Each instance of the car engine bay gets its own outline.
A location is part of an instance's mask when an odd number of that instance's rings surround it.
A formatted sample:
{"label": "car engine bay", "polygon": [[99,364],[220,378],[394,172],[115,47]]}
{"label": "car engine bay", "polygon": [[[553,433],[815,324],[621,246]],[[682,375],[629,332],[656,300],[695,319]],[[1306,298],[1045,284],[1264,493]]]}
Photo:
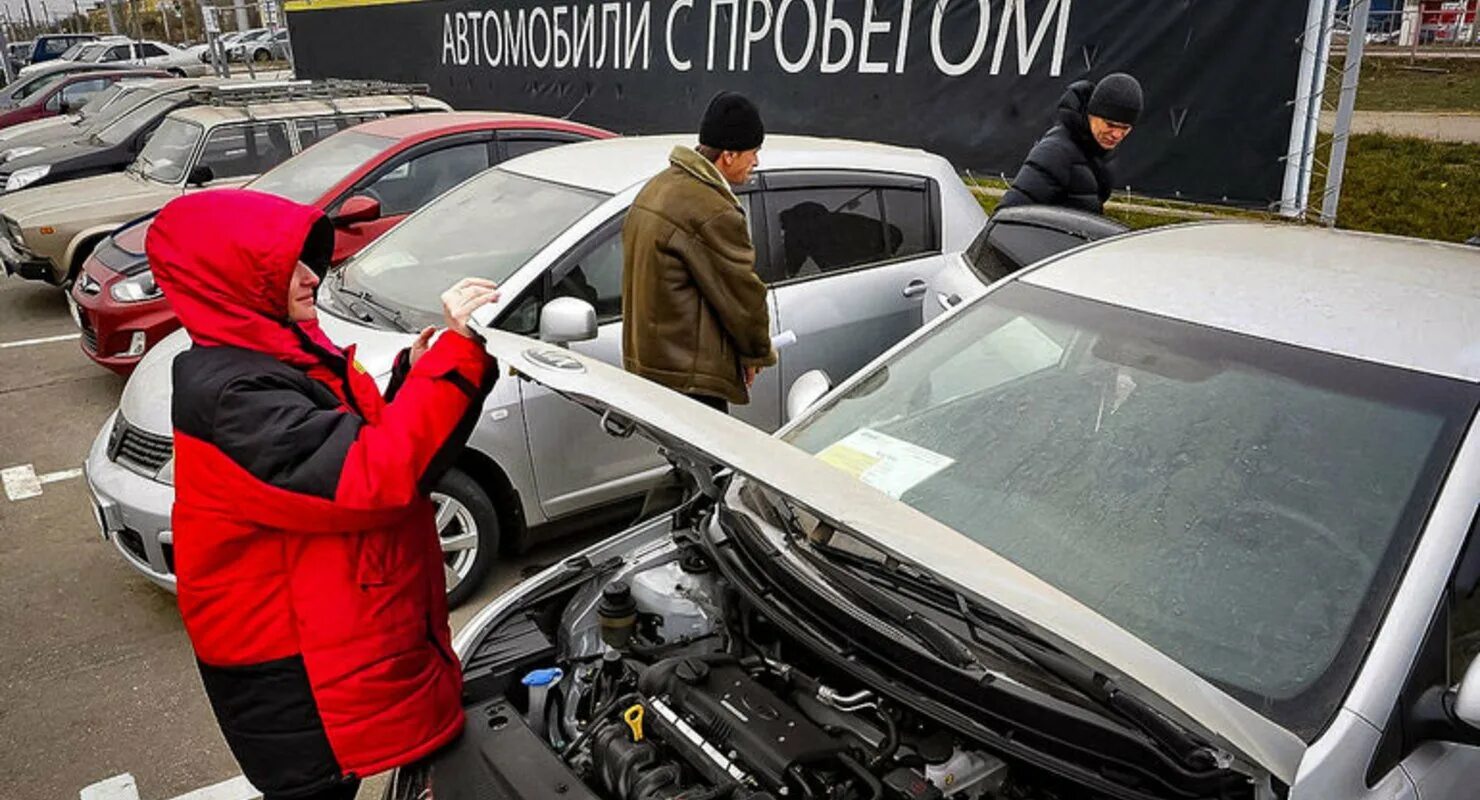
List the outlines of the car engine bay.
{"label": "car engine bay", "polygon": [[[879,693],[832,666],[750,604],[693,541],[666,534],[601,564],[581,555],[557,567],[571,577],[533,593],[489,627],[464,657],[467,733],[451,750],[398,774],[388,798],[556,798],[576,800],[968,800],[1111,797],[1035,765],[1014,761]],[[1252,797],[1247,786],[1216,797]]]}

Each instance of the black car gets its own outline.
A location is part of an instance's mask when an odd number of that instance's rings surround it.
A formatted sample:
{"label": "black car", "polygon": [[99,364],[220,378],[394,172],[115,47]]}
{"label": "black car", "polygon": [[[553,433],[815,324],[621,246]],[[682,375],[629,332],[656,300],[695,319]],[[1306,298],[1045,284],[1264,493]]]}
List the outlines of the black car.
{"label": "black car", "polygon": [[153,96],[133,103],[127,111],[117,115],[108,123],[93,127],[68,140],[61,141],[32,152],[21,149],[0,165],[0,191],[8,193],[27,188],[123,170],[133,162],[150,136],[167,114],[178,108],[197,103],[191,94],[201,88],[199,80],[162,80]]}

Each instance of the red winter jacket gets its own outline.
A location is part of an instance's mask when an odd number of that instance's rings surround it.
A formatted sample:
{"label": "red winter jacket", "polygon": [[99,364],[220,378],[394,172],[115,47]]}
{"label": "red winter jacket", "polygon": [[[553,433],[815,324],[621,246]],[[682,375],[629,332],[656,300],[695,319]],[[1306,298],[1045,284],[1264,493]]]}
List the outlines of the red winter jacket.
{"label": "red winter jacket", "polygon": [[145,244],[153,274],[195,344],[174,362],[175,501],[173,527],[179,605],[211,704],[230,746],[248,779],[262,791],[294,796],[407,763],[455,738],[463,724],[460,668],[451,651],[442,556],[427,491],[468,435],[497,371],[478,342],[446,332],[392,388],[388,402],[354,360],[352,346],[341,353],[314,324],[287,321],[288,285],[297,260],[326,262],[334,232],[320,211],[262,193],[218,189],[175,199],[157,215]]}

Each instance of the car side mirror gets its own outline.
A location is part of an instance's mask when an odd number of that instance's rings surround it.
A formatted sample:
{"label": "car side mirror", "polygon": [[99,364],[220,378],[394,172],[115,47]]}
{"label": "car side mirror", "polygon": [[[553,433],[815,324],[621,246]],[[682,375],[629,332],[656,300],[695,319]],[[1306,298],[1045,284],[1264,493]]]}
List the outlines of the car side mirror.
{"label": "car side mirror", "polygon": [[380,219],[382,215],[381,203],[377,199],[364,195],[354,195],[347,199],[340,207],[333,220],[336,225],[344,226],[374,221]]}
{"label": "car side mirror", "polygon": [[832,388],[832,381],[826,372],[819,370],[811,370],[798,377],[788,392],[785,407],[787,423],[794,420],[816,405]]}
{"label": "car side mirror", "polygon": [[214,170],[209,165],[199,164],[192,168],[187,178],[187,185],[203,186],[215,180]]}
{"label": "car side mirror", "polygon": [[560,297],[547,302],[541,312],[539,326],[540,340],[551,344],[564,345],[574,342],[591,340],[597,338],[597,321],[595,309],[590,303],[573,297]]}

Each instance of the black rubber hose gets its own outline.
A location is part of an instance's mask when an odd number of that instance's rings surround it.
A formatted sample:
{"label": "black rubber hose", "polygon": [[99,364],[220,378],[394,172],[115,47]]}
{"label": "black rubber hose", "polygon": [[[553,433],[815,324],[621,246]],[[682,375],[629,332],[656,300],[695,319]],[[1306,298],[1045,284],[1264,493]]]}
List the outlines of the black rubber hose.
{"label": "black rubber hose", "polygon": [[884,790],[882,783],[860,763],[847,754],[838,755],[838,761],[852,771],[868,786],[871,793],[871,800],[883,800]]}
{"label": "black rubber hose", "polygon": [[592,714],[588,726],[574,740],[561,751],[562,759],[568,760],[583,743],[593,734],[601,720],[623,703],[629,703],[637,701],[640,697],[635,693],[628,693],[614,698],[610,701],[604,704]]}
{"label": "black rubber hose", "polygon": [[893,718],[884,708],[880,707],[877,714],[883,719],[886,730],[886,736],[880,746],[879,752],[869,761],[869,768],[877,769],[887,765],[897,752],[900,744],[897,725]]}

